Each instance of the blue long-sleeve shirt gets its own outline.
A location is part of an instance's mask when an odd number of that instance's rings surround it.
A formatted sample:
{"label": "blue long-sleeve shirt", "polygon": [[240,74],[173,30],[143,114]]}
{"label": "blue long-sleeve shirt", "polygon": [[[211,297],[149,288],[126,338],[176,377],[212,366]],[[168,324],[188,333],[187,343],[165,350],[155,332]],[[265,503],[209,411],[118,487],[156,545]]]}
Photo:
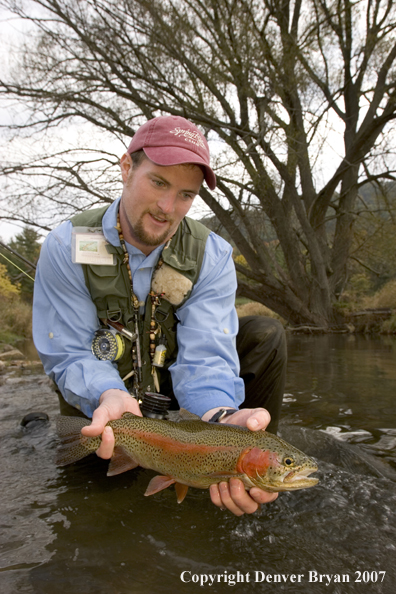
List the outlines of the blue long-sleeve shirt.
{"label": "blue long-sleeve shirt", "polygon": [[[116,363],[98,360],[91,352],[92,339],[99,326],[96,308],[87,289],[81,264],[71,263],[71,237],[72,225],[69,220],[50,233],[43,244],[36,274],[33,309],[33,335],[35,344],[46,372],[56,383],[66,401],[90,417],[99,404],[100,395],[107,389],[115,388],[127,391],[118,373]],[[174,392],[180,406],[200,416],[210,409],[219,406],[239,407],[244,398],[244,386],[239,374],[239,362],[235,346],[238,323],[234,304],[236,285],[236,277],[231,246],[216,234],[211,232],[207,240],[200,275],[187,302],[176,311],[179,322],[177,329],[178,353],[176,361],[170,368]],[[145,301],[151,286],[151,277],[164,246],[160,246],[146,256],[137,248],[127,243],[134,291],[140,301]],[[102,230],[108,242],[116,246],[120,245],[118,234],[115,228],[119,200],[112,204],[103,217]]]}

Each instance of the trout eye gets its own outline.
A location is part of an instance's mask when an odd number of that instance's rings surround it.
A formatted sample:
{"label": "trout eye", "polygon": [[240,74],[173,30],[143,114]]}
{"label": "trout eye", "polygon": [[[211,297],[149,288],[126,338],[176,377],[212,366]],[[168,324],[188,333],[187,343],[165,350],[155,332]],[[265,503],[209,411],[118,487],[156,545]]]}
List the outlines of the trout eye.
{"label": "trout eye", "polygon": [[294,465],[294,461],[293,458],[289,457],[285,457],[283,461],[284,465],[288,466],[292,466]]}

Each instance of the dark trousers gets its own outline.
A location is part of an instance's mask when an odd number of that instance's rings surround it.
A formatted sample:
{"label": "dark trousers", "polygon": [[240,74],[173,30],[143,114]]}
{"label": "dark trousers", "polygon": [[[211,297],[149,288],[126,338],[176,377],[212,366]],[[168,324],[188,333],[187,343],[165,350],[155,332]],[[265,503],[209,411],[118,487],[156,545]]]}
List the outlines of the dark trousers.
{"label": "dark trousers", "polygon": [[271,420],[268,431],[276,434],[280,416],[286,377],[287,351],[285,332],[280,322],[271,318],[260,316],[246,316],[239,319],[239,331],[237,337],[237,350],[240,361],[240,375],[243,379],[245,384],[245,401],[240,408],[251,408],[262,407],[268,410],[271,416]]}
{"label": "dark trousers", "polygon": [[[267,429],[272,433],[276,433],[279,421],[285,383],[287,354],[285,334],[282,325],[276,320],[261,316],[248,316],[239,319],[239,331],[237,337],[237,350],[240,361],[240,376],[244,379],[245,389],[245,401],[240,408],[253,408],[262,407],[268,410],[271,416],[271,422]],[[68,404],[57,389],[60,405],[60,411],[62,415],[85,416],[82,412]]]}

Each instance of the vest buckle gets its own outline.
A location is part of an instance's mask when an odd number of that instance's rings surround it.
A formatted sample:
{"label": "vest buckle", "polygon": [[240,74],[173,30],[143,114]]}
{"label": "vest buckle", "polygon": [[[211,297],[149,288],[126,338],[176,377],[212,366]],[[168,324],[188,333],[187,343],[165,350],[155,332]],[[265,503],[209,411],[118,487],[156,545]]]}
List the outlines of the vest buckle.
{"label": "vest buckle", "polygon": [[162,310],[158,307],[157,307],[154,314],[154,318],[156,322],[160,324],[164,322],[169,316],[169,311]]}
{"label": "vest buckle", "polygon": [[122,314],[121,309],[116,309],[118,310],[107,310],[107,319],[108,319],[113,322],[120,322],[120,321],[122,318]]}

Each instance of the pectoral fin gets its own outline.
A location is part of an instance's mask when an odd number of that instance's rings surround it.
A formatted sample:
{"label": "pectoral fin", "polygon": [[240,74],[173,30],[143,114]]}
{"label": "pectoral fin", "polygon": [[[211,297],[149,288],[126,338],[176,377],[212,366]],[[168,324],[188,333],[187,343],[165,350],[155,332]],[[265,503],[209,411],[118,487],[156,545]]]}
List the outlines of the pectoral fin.
{"label": "pectoral fin", "polygon": [[184,499],[188,491],[188,486],[177,482],[175,484],[175,488],[177,496],[177,503],[180,504]]}
{"label": "pectoral fin", "polygon": [[160,476],[158,475],[151,480],[148,486],[144,495],[149,496],[154,494],[168,487],[176,482],[175,479],[168,476]]}
{"label": "pectoral fin", "polygon": [[108,469],[107,476],[114,476],[122,473],[137,467],[138,463],[130,456],[122,446],[115,446],[113,454]]}

